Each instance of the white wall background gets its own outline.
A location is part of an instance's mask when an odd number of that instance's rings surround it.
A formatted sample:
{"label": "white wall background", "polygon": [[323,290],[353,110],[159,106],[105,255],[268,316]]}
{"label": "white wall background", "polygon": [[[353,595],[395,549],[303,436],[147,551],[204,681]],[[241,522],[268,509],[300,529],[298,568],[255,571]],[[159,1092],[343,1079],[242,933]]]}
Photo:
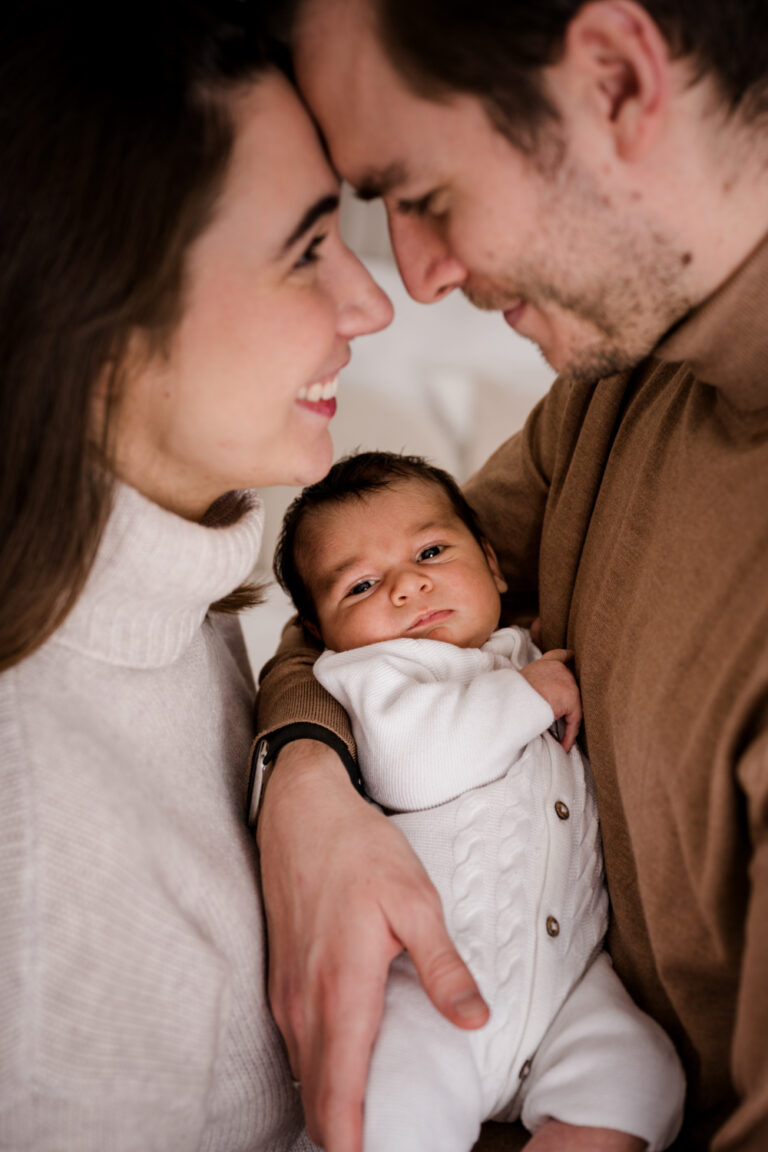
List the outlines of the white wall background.
{"label": "white wall background", "polygon": [[[365,205],[345,197],[341,223],[348,242],[358,252],[395,305],[395,320],[388,330],[354,342],[351,361],[340,380],[337,413],[330,427],[337,456],[356,449],[386,449],[423,454],[462,480],[472,473],[500,443],[520,427],[532,405],[547,389],[554,375],[535,347],[517,336],[498,313],[479,313],[458,292],[436,305],[422,306],[407,297],[392,259],[381,205]],[[282,626],[292,611],[281,591],[273,586],[267,602],[242,617],[250,657],[256,672],[273,651]],[[284,509],[296,490],[280,487],[262,492],[268,518],[258,576],[271,576],[272,551]]]}

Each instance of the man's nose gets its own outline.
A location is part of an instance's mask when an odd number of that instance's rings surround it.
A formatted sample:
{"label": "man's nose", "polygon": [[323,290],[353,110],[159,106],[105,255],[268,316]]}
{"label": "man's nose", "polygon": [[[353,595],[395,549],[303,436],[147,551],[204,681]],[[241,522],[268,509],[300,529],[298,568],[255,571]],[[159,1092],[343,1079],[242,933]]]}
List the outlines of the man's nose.
{"label": "man's nose", "polygon": [[442,224],[439,220],[404,215],[393,210],[389,214],[389,228],[391,241],[400,274],[408,293],[420,303],[431,303],[436,302],[464,284],[468,275],[466,267],[453,255]]}
{"label": "man's nose", "polygon": [[392,584],[391,591],[391,599],[396,606],[401,606],[408,602],[414,595],[431,591],[433,585],[426,572],[415,569],[403,569],[397,575]]}

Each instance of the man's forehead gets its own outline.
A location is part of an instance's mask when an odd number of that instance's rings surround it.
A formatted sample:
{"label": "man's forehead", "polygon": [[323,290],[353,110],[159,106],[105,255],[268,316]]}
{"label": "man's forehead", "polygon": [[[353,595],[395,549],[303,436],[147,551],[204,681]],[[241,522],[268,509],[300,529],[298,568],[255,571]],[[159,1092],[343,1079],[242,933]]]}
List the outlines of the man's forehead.
{"label": "man's forehead", "polygon": [[306,0],[300,7],[292,39],[292,53],[297,69],[303,71],[308,68],[320,70],[339,68],[340,64],[351,69],[361,52],[376,45],[371,9],[368,0]]}
{"label": "man's forehead", "polygon": [[368,0],[309,0],[302,10],[303,14],[295,34],[293,48],[295,69],[298,85],[325,136],[340,174],[365,191],[365,198],[371,198],[401,182],[406,174],[402,170],[402,151],[398,145],[407,123],[412,96],[388,60],[378,41]]}

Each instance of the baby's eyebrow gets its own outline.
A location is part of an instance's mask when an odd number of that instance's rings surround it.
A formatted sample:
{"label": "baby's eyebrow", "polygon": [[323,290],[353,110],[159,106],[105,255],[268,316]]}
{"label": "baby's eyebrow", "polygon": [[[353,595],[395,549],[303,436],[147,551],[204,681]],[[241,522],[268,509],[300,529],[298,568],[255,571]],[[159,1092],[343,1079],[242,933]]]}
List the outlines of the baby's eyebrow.
{"label": "baby's eyebrow", "polygon": [[409,530],[413,536],[417,536],[435,529],[445,530],[447,526],[443,521],[432,519],[422,524],[414,527]]}
{"label": "baby's eyebrow", "polygon": [[332,590],[345,574],[353,569],[361,562],[359,557],[353,556],[342,561],[320,577],[317,582],[319,592],[326,593]]}
{"label": "baby's eyebrow", "polygon": [[[320,594],[326,594],[332,590],[345,575],[363,563],[363,556],[353,555],[343,559],[326,572],[317,577],[315,591]],[[404,536],[417,537],[434,530],[447,531],[450,526],[448,522],[433,518],[425,522],[406,527],[403,532]]]}

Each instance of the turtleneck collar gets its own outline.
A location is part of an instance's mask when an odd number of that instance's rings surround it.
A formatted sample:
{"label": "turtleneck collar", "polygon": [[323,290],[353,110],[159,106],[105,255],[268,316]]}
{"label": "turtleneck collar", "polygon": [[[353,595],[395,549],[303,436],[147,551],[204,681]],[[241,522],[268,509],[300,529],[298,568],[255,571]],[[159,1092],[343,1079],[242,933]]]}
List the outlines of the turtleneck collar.
{"label": "turtleneck collar", "polygon": [[176,660],[192,640],[211,605],[235,589],[252,574],[258,556],[263,530],[263,505],[257,500],[235,523],[215,528],[187,521],[147,500],[136,490],[118,482],[113,507],[92,569],[79,601],[51,640],[108,663],[138,668],[161,667]]}
{"label": "turtleneck collar", "polygon": [[690,313],[659,345],[655,355],[667,362],[687,362],[698,379],[717,388],[734,407],[746,412],[768,407],[768,235],[742,264],[709,298]]}

